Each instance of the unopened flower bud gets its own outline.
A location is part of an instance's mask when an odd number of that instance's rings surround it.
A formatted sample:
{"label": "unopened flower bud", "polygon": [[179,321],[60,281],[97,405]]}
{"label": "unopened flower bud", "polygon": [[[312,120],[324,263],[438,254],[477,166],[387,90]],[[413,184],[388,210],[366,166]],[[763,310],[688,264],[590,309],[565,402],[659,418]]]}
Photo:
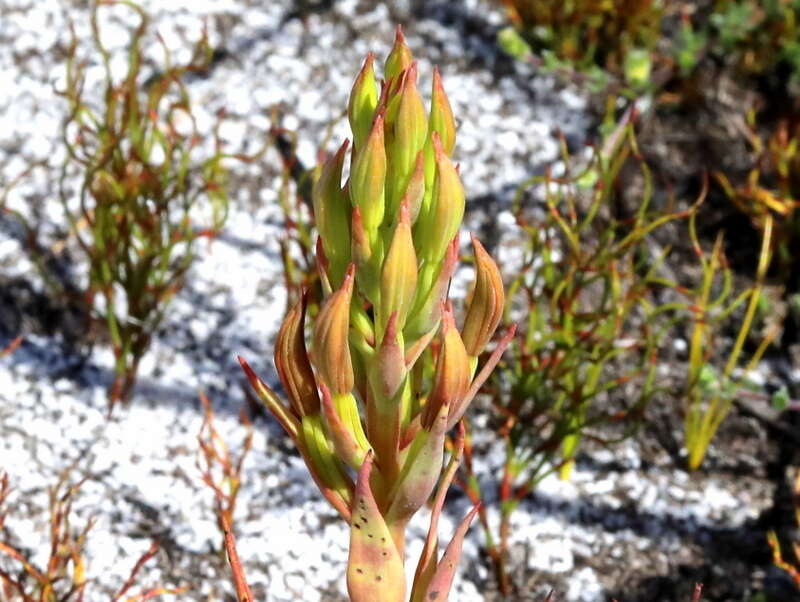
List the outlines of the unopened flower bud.
{"label": "unopened flower bud", "polygon": [[450,104],[447,96],[443,87],[441,78],[438,68],[434,68],[431,105],[429,125],[429,132],[437,132],[441,142],[443,150],[447,156],[451,156],[455,146],[455,122]]}
{"label": "unopened flower bud", "polygon": [[401,87],[396,96],[389,103],[386,122],[387,132],[386,142],[388,151],[387,209],[394,214],[414,167],[418,152],[424,148],[428,128],[426,113],[422,100],[416,86],[417,71],[416,62],[412,64],[402,75]]}
{"label": "unopened flower bud", "polygon": [[404,204],[400,209],[400,217],[395,229],[381,272],[380,291],[380,301],[378,308],[377,324],[379,332],[383,330],[390,316],[397,313],[397,327],[399,331],[403,329],[416,292],[417,274],[418,269],[411,229],[410,216],[408,206]]}
{"label": "unopened flower bud", "polygon": [[452,162],[444,152],[438,135],[435,131],[432,136],[436,165],[436,173],[430,206],[419,218],[416,225],[415,239],[420,256],[427,262],[435,264],[441,260],[449,243],[457,233],[464,215],[465,197],[459,174]]}
{"label": "unopened flower bud", "polygon": [[443,340],[437,361],[433,387],[422,416],[422,427],[428,430],[432,427],[441,408],[445,404],[452,408],[464,397],[470,387],[471,375],[469,361],[464,344],[454,322],[452,307],[448,301],[442,313],[442,333]]}
{"label": "unopened flower bud", "polygon": [[355,81],[349,98],[348,111],[349,120],[354,139],[354,148],[359,149],[369,134],[378,100],[378,91],[374,71],[374,56],[369,52]]}
{"label": "unopened flower bud", "polygon": [[384,120],[383,115],[379,113],[375,118],[369,135],[362,148],[358,149],[356,152],[349,183],[349,190],[352,203],[360,209],[364,227],[370,242],[378,237],[378,229],[382,223],[385,209],[385,200],[386,154],[384,146]]}
{"label": "unopened flower bud", "polygon": [[491,338],[503,314],[505,299],[502,278],[495,262],[487,252],[477,238],[473,236],[472,241],[475,252],[475,263],[476,275],[475,286],[469,303],[462,333],[463,340],[468,356],[477,357]]}
{"label": "unopened flower bud", "polygon": [[314,346],[314,362],[322,382],[328,386],[334,396],[351,392],[354,385],[354,376],[349,345],[349,319],[354,277],[354,267],[352,263],[347,270],[341,287],[326,300],[317,317],[313,338]]}
{"label": "unopened flower bud", "polygon": [[306,296],[304,295],[286,316],[277,337],[274,361],[280,379],[287,393],[293,410],[298,417],[317,414],[320,410],[320,401],[313,372],[307,354],[304,336],[304,327],[306,308]]}
{"label": "unopened flower bud", "polygon": [[349,199],[340,186],[344,160],[348,146],[346,139],[337,152],[325,162],[317,179],[314,183],[312,194],[315,220],[326,256],[330,265],[329,278],[333,286],[338,286],[350,261],[350,217],[351,209]]}
{"label": "unopened flower bud", "polygon": [[434,73],[430,117],[428,125],[428,135],[425,145],[425,185],[432,188],[436,173],[436,152],[433,139],[434,134],[438,135],[443,151],[448,157],[452,155],[455,143],[455,123],[450,105],[441,82],[441,78],[437,68]]}
{"label": "unopened flower bud", "polygon": [[413,57],[411,51],[405,41],[401,26],[397,25],[394,45],[386,60],[384,70],[384,77],[387,83],[396,82],[399,75],[409,67],[413,61]]}

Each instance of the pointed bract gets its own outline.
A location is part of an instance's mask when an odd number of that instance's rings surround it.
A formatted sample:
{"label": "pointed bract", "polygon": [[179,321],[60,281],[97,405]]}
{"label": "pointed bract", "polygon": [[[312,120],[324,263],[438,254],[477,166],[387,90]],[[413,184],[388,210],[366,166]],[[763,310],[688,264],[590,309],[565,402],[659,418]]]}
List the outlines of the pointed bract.
{"label": "pointed bract", "polygon": [[350,545],[347,573],[348,594],[353,602],[405,602],[405,577],[402,558],[397,548],[387,525],[379,510],[370,486],[370,477],[373,461],[372,453],[368,451],[358,475],[351,514]]}
{"label": "pointed bract", "polygon": [[446,602],[449,597],[462,548],[465,535],[480,506],[476,505],[461,522],[446,550],[427,589],[424,600],[432,602]]}

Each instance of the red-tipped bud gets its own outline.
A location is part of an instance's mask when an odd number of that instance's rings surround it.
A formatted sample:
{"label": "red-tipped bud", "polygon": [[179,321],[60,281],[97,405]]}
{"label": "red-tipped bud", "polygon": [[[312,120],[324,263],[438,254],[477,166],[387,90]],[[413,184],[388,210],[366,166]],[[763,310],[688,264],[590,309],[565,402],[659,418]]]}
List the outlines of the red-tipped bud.
{"label": "red-tipped bud", "polygon": [[394,45],[389,55],[386,60],[384,70],[384,79],[389,82],[397,81],[397,78],[413,63],[413,56],[410,49],[407,45],[402,31],[402,27],[398,25],[396,29],[396,33]]}
{"label": "red-tipped bud", "polygon": [[373,123],[369,136],[362,148],[358,149],[355,156],[349,183],[349,190],[352,203],[360,209],[364,227],[370,241],[374,240],[378,234],[378,230],[383,220],[385,208],[385,200],[384,196],[386,171],[386,154],[384,146],[384,115],[378,114]]}
{"label": "red-tipped bud", "polygon": [[389,249],[382,267],[380,285],[380,302],[378,306],[378,327],[379,331],[383,329],[392,314],[397,314],[397,323],[398,330],[402,331],[404,326],[415,295],[417,279],[417,263],[412,236],[409,210],[407,205],[402,205],[400,209],[400,218],[396,226]]}
{"label": "red-tipped bud", "polygon": [[352,263],[346,271],[342,286],[327,299],[317,316],[313,339],[314,344],[313,359],[321,380],[335,395],[348,393],[352,391],[354,384],[354,376],[349,346],[349,319],[354,277],[354,267]]}
{"label": "red-tipped bud", "polygon": [[378,90],[374,70],[374,57],[373,53],[368,53],[361,70],[356,78],[350,95],[348,107],[348,115],[351,128],[354,138],[354,148],[359,149],[369,134],[378,102]]}
{"label": "red-tipped bud", "polygon": [[434,68],[432,94],[429,127],[429,132],[437,132],[440,138],[443,150],[447,156],[451,156],[453,152],[455,144],[455,122],[449,101],[443,87],[440,74],[438,68]]}
{"label": "red-tipped bud", "polygon": [[447,405],[451,407],[457,404],[466,394],[470,387],[471,375],[469,360],[462,339],[455,326],[451,304],[448,301],[442,313],[442,344],[437,361],[433,388],[429,396],[422,419],[422,427],[430,430],[442,406]]}
{"label": "red-tipped bud", "polygon": [[472,236],[472,241],[475,252],[475,263],[476,275],[475,286],[470,299],[462,332],[462,336],[468,356],[477,357],[491,338],[503,314],[505,299],[502,278],[496,264],[476,237]]}
{"label": "red-tipped bud", "polygon": [[287,393],[293,410],[298,417],[318,414],[320,410],[320,401],[313,372],[307,354],[304,336],[304,327],[306,308],[306,295],[304,294],[298,302],[286,316],[277,337],[274,361],[281,381]]}

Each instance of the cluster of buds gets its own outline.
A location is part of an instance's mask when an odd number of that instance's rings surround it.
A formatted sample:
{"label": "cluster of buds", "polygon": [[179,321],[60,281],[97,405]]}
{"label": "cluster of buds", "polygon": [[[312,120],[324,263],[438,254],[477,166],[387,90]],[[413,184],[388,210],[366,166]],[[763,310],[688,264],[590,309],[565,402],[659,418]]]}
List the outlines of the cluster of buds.
{"label": "cluster of buds", "polygon": [[[386,61],[380,89],[375,76],[373,55],[368,55],[354,85],[347,109],[354,143],[345,142],[320,168],[313,190],[314,212],[319,234],[315,256],[326,299],[313,323],[310,352],[305,337],[306,301],[302,298],[286,317],[276,340],[275,365],[289,401],[284,403],[240,360],[254,389],[294,441],[323,495],[352,527],[347,582],[352,601],[405,601],[404,550],[406,524],[438,488],[429,536],[414,579],[410,600],[446,600],[463,539],[476,508],[463,521],[441,560],[437,560],[436,521],[460,455],[458,444],[442,477],[446,433],[459,423],[468,405],[501,356],[513,333],[507,333],[478,373],[478,359],[499,324],[505,302],[502,281],[494,261],[474,237],[476,279],[460,333],[446,293],[458,260],[459,231],[466,201],[458,170],[450,158],[455,144],[455,122],[438,72],[434,71],[431,107],[427,114],[417,86],[417,66],[399,28],[394,46]],[[350,155],[349,179],[342,185],[343,164]]]}

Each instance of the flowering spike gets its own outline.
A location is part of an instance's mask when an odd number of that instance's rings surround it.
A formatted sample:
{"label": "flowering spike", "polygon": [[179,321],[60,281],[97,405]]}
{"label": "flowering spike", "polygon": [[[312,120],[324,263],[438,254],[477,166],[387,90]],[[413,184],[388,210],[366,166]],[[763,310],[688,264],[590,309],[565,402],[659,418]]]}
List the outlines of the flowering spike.
{"label": "flowering spike", "polygon": [[286,316],[277,337],[274,361],[280,379],[288,396],[295,414],[300,417],[310,414],[318,414],[320,410],[320,402],[312,368],[307,355],[304,333],[307,297],[304,292],[299,301]]}
{"label": "flowering spike", "polygon": [[341,287],[329,297],[322,307],[317,318],[313,337],[314,345],[314,361],[322,383],[327,385],[334,395],[348,393],[354,388],[354,377],[348,339],[349,327],[350,304],[353,290],[354,267],[352,263],[348,268]]}
{"label": "flowering spike", "polygon": [[348,107],[348,115],[351,128],[354,138],[354,148],[359,149],[369,134],[374,115],[378,102],[378,92],[374,70],[374,54],[369,52],[354,83],[350,96]]}
{"label": "flowering spike", "polygon": [[475,285],[468,307],[463,329],[462,336],[468,355],[472,357],[477,357],[491,338],[495,331],[503,313],[505,300],[502,278],[496,264],[476,237],[472,235],[472,241],[475,252],[475,258],[476,278]]}
{"label": "flowering spike", "polygon": [[358,475],[352,509],[350,537],[350,550],[347,573],[348,594],[353,602],[405,602],[405,577],[401,552],[397,548],[392,534],[379,509],[370,486],[370,476],[374,457],[370,450],[366,455]]}
{"label": "flowering spike", "polygon": [[[351,551],[347,573],[348,590],[354,602],[405,601],[404,552],[405,527],[413,514],[426,502],[441,476],[445,434],[461,416],[510,340],[508,334],[470,384],[479,352],[494,331],[503,303],[502,285],[495,265],[476,241],[477,282],[466,312],[465,339],[457,331],[447,293],[458,259],[460,227],[465,199],[458,168],[452,162],[456,126],[438,71],[434,73],[431,109],[427,115],[417,88],[417,68],[400,28],[385,66],[385,79],[377,95],[373,57],[368,55],[353,86],[347,113],[354,133],[349,178],[343,188],[341,182],[347,142],[321,168],[312,193],[319,232],[315,258],[326,300],[314,321],[310,359],[305,347],[302,304],[288,313],[277,343],[276,364],[291,403],[282,404],[243,363],[253,386],[291,436],[321,491],[351,526]],[[452,459],[437,491],[430,531],[414,583],[413,602],[447,598],[457,557],[470,517],[460,527],[441,563],[437,563],[435,529],[443,500],[458,462]],[[350,471],[359,471],[355,485]]]}

